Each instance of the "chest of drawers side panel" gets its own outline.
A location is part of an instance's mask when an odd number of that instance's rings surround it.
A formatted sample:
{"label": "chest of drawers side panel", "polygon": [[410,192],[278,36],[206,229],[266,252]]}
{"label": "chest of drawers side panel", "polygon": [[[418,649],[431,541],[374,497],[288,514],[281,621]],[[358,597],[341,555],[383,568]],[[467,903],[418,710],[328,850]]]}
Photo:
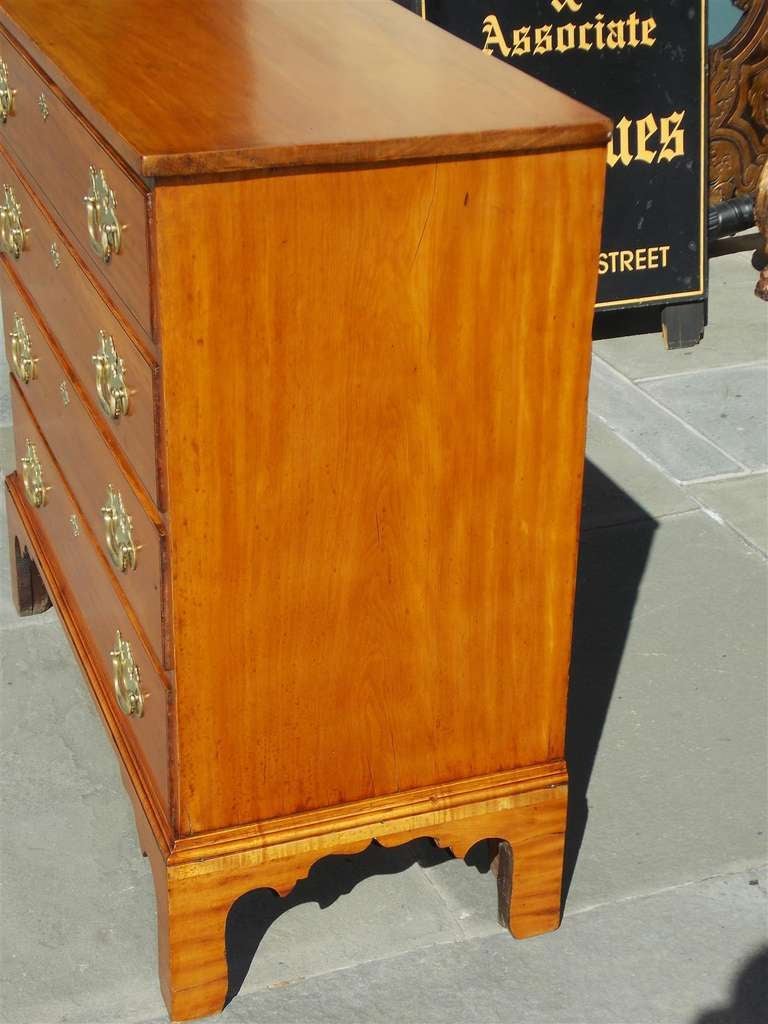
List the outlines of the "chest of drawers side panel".
{"label": "chest of drawers side panel", "polygon": [[[559,759],[563,749],[590,342],[604,171],[604,148],[160,186],[156,191],[157,299],[162,340],[166,459],[171,535],[178,743],[179,828],[186,834]],[[537,213],[547,200],[546,231]]]}

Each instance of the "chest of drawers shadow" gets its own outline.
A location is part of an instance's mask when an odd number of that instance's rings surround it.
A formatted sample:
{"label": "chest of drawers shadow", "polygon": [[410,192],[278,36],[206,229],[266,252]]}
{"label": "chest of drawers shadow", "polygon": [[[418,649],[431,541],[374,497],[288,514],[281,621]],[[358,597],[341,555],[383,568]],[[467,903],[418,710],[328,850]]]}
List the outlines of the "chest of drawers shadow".
{"label": "chest of drawers shadow", "polygon": [[229,991],[224,926],[236,898],[261,885],[286,894],[320,857],[429,836],[461,857],[480,839],[496,841],[502,918],[519,938],[558,926],[567,789],[564,731],[589,358],[607,131],[604,118],[477,52],[388,2],[196,2],[68,3],[4,0],[0,9],[0,282],[18,462],[6,482],[14,592],[22,615],[55,604],[115,748],[157,890],[160,984],[174,1021],[221,1010]]}

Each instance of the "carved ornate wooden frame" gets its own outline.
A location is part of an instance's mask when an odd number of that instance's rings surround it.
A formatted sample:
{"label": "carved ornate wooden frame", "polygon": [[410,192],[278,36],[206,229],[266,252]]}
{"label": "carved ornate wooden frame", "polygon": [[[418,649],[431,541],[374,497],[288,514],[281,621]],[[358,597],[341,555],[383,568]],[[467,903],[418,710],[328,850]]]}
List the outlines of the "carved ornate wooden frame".
{"label": "carved ornate wooden frame", "polygon": [[736,5],[745,12],[735,29],[720,43],[710,48],[710,182],[709,203],[713,205],[739,195],[754,193],[768,152],[768,0],[732,0]]}

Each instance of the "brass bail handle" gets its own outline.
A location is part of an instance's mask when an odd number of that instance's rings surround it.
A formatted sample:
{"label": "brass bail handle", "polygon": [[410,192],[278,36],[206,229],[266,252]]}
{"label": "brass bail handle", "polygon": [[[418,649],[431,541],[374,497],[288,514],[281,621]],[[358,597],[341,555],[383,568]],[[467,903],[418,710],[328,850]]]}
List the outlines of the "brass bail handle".
{"label": "brass bail handle", "polygon": [[13,113],[16,90],[10,88],[8,70],[6,63],[0,59],[0,122],[5,124],[9,116]]}
{"label": "brass bail handle", "polygon": [[101,510],[105,529],[105,542],[112,563],[121,572],[126,572],[130,569],[136,569],[137,563],[137,554],[139,549],[133,540],[132,531],[132,518],[125,510],[122,495],[109,484],[107,488],[107,500]]}
{"label": "brass bail handle", "polygon": [[140,673],[131,652],[130,642],[124,640],[119,630],[116,633],[115,649],[110,652],[113,668],[113,683],[115,695],[120,708],[129,717],[142,717],[144,710],[144,696],[140,687]]}
{"label": "brass bail handle", "polygon": [[103,170],[98,170],[91,165],[89,169],[90,183],[90,192],[84,198],[90,243],[96,255],[106,263],[110,262],[112,256],[120,252],[122,228],[117,217],[117,203],[114,193],[108,184]]}
{"label": "brass bail handle", "polygon": [[96,369],[96,389],[100,404],[107,415],[114,420],[127,414],[129,405],[129,393],[125,382],[123,361],[117,353],[112,336],[103,331],[99,331],[100,349],[92,358]]}
{"label": "brass bail handle", "polygon": [[25,229],[22,222],[22,210],[12,187],[8,185],[3,185],[3,198],[0,207],[0,248],[18,260],[21,256],[25,246],[26,239],[29,229]]}
{"label": "brass bail handle", "polygon": [[23,317],[14,312],[14,330],[10,332],[12,363],[19,379],[26,384],[37,378],[37,369],[38,359],[33,357],[30,339]]}
{"label": "brass bail handle", "polygon": [[30,439],[26,439],[26,455],[21,460],[23,485],[27,498],[34,507],[39,508],[45,505],[48,488],[44,483],[41,464],[40,464],[35,445]]}

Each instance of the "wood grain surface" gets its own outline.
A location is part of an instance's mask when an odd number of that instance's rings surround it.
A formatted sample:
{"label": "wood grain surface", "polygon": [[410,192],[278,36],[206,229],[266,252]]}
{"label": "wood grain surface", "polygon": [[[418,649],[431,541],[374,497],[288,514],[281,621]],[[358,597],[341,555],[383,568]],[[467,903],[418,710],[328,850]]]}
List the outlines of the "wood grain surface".
{"label": "wood grain surface", "polygon": [[[155,667],[153,659],[141,638],[133,617],[123,600],[79,506],[74,499],[16,383],[12,380],[11,391],[16,457],[16,491],[23,496],[21,459],[25,456],[27,439],[34,444],[48,491],[44,506],[35,510],[26,500],[27,516],[34,525],[33,534],[45,540],[34,545],[36,552],[43,546],[51,552],[48,571],[44,573],[48,592],[58,606],[57,595],[63,595],[67,630],[79,656],[86,651],[89,677],[100,693],[100,701],[108,704],[117,729],[140,767],[140,771],[167,819],[171,816],[168,725],[168,681]],[[145,712],[142,718],[127,717],[119,710],[114,693],[111,653],[118,629],[131,646],[132,653],[140,671],[141,687],[145,697]],[[73,527],[72,516],[76,517],[76,533]]]}
{"label": "wood grain surface", "polygon": [[446,787],[445,801],[435,792],[430,809],[409,803],[407,795],[400,803],[397,816],[378,816],[382,801],[369,802],[370,821],[361,826],[350,820],[329,830],[326,825],[302,836],[298,825],[269,847],[255,846],[237,853],[217,853],[215,847],[200,847],[198,860],[185,860],[154,835],[131,786],[126,785],[133,802],[141,849],[150,857],[158,907],[158,953],[161,987],[172,1021],[184,1021],[221,1011],[230,988],[225,939],[227,919],[232,904],[245,893],[265,886],[285,896],[320,858],[331,855],[350,855],[363,851],[374,837],[382,846],[394,847],[428,835],[461,858],[481,839],[498,839],[505,855],[500,861],[497,883],[501,922],[519,939],[556,929],[560,922],[561,883],[567,806],[567,784],[543,778],[505,791],[501,785],[493,796],[477,791],[469,802],[454,801],[445,809],[452,787]]}
{"label": "wood grain surface", "polygon": [[[22,208],[23,225],[28,232],[20,259],[7,259],[6,264],[15,279],[33,299],[33,303],[69,361],[91,405],[126,458],[126,472],[133,475],[139,488],[146,490],[150,502],[162,508],[162,475],[159,456],[160,409],[159,366],[156,358],[128,330],[124,320],[98,289],[26,180],[12,163],[8,155],[0,149],[0,184],[10,184]],[[130,392],[129,412],[118,419],[106,416],[99,405],[93,357],[99,350],[99,335],[102,330],[112,337],[118,354],[125,366],[125,380]]]}
{"label": "wood grain surface", "polygon": [[[58,91],[20,52],[0,28],[0,55],[6,64],[10,86],[15,90],[13,108],[5,123],[0,122],[0,138],[31,177],[90,267],[114,292],[147,333],[151,333],[148,226],[148,196],[146,187],[101,145],[89,127],[60,95]],[[120,222],[124,226],[120,251],[107,263],[94,253],[89,240],[84,196],[90,192],[90,165],[103,172],[115,195]],[[39,105],[41,95],[45,98],[46,118],[42,117]]]}
{"label": "wood grain surface", "polygon": [[158,661],[169,667],[170,647],[164,629],[165,530],[158,514],[148,515],[97,426],[100,418],[92,416],[81,394],[79,386],[53,340],[47,333],[7,272],[8,257],[1,256],[4,271],[0,273],[0,293],[3,305],[7,361],[12,366],[10,335],[16,314],[22,317],[36,361],[36,377],[25,384],[14,374],[57,462],[94,535],[107,555],[102,510],[107,498],[107,486],[111,485],[122,497],[126,511],[132,518],[132,536],[139,549],[135,568],[121,573],[109,567],[134,609]]}
{"label": "wood grain surface", "polygon": [[137,174],[159,176],[276,166],[338,164],[491,152],[549,149],[607,141],[607,119],[518,71],[492,59],[385,0],[198,0],[192,7],[187,0],[133,0],[129,3],[106,3],[102,0],[2,0],[0,19]]}
{"label": "wood grain surface", "polygon": [[[604,148],[586,150],[158,187],[157,238],[176,650],[181,834],[203,831],[562,758],[592,316],[604,173]],[[196,260],[176,259],[182,239],[193,246]],[[549,229],[542,233],[538,210],[546,197]]]}
{"label": "wood grain surface", "polygon": [[[167,806],[159,798],[143,757],[137,751],[136,746],[127,740],[120,720],[122,716],[113,697],[104,687],[100,668],[82,619],[82,611],[74,601],[72,591],[62,575],[61,565],[46,536],[39,530],[39,520],[25,498],[23,484],[15,471],[5,478],[4,487],[10,550],[19,553],[25,561],[24,572],[32,570],[35,592],[32,596],[40,602],[35,611],[45,610],[52,602],[61,620],[65,634],[82,669],[89,691],[100,714],[109,740],[113,746],[125,779],[129,784],[135,805],[141,807],[143,827],[150,830],[158,844],[167,851],[170,847],[172,830]],[[19,577],[12,570],[12,582],[16,583]],[[13,594],[15,600],[23,595]]]}

